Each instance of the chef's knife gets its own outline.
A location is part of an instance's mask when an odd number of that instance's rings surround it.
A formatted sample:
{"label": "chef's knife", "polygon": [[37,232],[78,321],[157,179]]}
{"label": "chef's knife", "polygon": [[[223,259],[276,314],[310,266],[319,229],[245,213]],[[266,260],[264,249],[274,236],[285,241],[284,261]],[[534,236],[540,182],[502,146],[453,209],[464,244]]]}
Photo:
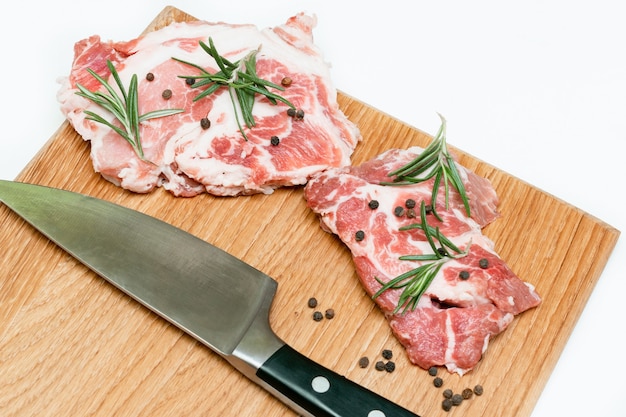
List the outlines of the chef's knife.
{"label": "chef's knife", "polygon": [[269,326],[269,310],[278,285],[272,278],[224,251],[174,226],[134,210],[85,195],[43,186],[0,180],[0,201],[70,254],[118,288],[215,351],[250,379],[267,390],[303,416],[327,417],[417,417],[414,413],[308,359],[278,338]]}

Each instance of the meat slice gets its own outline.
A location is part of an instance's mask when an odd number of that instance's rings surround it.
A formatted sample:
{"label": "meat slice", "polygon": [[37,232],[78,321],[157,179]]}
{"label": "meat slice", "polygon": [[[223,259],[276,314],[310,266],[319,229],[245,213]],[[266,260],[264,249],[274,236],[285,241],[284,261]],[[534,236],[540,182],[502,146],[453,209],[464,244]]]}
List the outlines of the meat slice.
{"label": "meat slice", "polygon": [[[397,311],[401,289],[387,290],[374,299],[388,320],[394,334],[404,346],[412,362],[426,369],[432,366],[446,366],[449,371],[463,374],[473,369],[486,349],[490,338],[505,330],[516,315],[540,304],[540,298],[531,285],[522,281],[495,252],[493,242],[482,234],[482,227],[497,219],[497,196],[489,181],[457,165],[470,200],[471,218],[467,218],[460,196],[455,192],[451,193],[449,210],[445,210],[443,185],[438,195],[437,210],[443,221],[438,220],[432,215],[427,215],[428,225],[436,227],[462,251],[470,249],[465,257],[447,260],[413,310]],[[406,208],[406,200],[411,199],[419,205],[423,201],[430,205],[433,181],[407,186],[389,186],[380,184],[391,179],[386,174],[414,159],[422,150],[416,147],[406,150],[392,149],[359,166],[335,168],[314,175],[303,190],[308,206],[318,215],[323,229],[338,236],[351,251],[359,279],[369,296],[376,294],[384,283],[422,264],[418,261],[399,260],[399,256],[433,253],[421,229],[399,230],[404,226],[421,222],[418,213],[415,218],[407,208],[399,217],[394,210],[398,207]],[[357,231],[364,231],[363,239],[355,238]],[[379,203],[375,209],[368,203],[374,199]],[[461,279],[460,272],[469,273],[469,278]]]}
{"label": "meat slice", "polygon": [[[314,17],[300,13],[276,28],[259,29],[255,26],[204,22],[176,23],[127,42],[103,42],[98,35],[76,42],[74,62],[69,76],[62,78],[58,98],[63,113],[83,139],[91,142],[91,153],[94,169],[111,182],[135,192],[144,193],[161,186],[178,196],[193,196],[204,192],[229,196],[271,192],[278,187],[304,184],[312,174],[327,168],[348,165],[354,148],[361,139],[358,129],[338,108],[336,91],[330,78],[329,67],[313,40]],[[211,37],[220,55],[234,62],[257,49],[257,76],[279,85],[285,76],[292,80],[284,92],[273,90],[304,111],[304,118],[288,117],[288,106],[280,101],[274,106],[264,95],[256,95],[253,113],[256,125],[245,130],[248,141],[242,137],[228,90],[224,87],[205,98],[192,101],[203,89],[190,87],[182,76],[199,75],[199,70],[171,58],[197,64],[212,73],[220,71],[213,58],[200,47],[200,41],[207,43]],[[181,114],[148,120],[141,124],[140,131],[145,160],[138,157],[128,143],[108,127],[87,119],[84,110],[90,110],[112,121],[112,116],[90,101],[75,94],[79,83],[91,91],[104,89],[87,71],[88,67],[114,85],[106,60],[112,62],[126,87],[134,73],[138,75],[139,114],[169,108],[185,109]],[[207,117],[211,123],[209,129],[202,129],[200,120]],[[168,100],[161,97],[164,89],[173,92]],[[280,140],[278,146],[270,140],[274,135]],[[155,75],[152,81],[145,79],[148,73]]]}

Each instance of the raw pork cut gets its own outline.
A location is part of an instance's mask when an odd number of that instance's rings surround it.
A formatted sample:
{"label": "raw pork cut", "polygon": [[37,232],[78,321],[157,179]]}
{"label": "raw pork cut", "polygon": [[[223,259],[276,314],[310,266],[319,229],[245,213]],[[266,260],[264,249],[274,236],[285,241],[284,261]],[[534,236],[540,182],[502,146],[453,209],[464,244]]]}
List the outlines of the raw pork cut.
{"label": "raw pork cut", "polygon": [[[427,215],[429,225],[440,228],[441,232],[463,251],[469,246],[469,253],[464,257],[448,260],[420,299],[415,309],[396,312],[401,289],[387,290],[375,300],[387,318],[394,334],[406,349],[411,361],[426,369],[432,366],[446,366],[449,371],[463,374],[473,368],[481,358],[491,338],[504,330],[516,315],[539,304],[540,298],[531,285],[522,281],[494,251],[493,244],[480,229],[497,218],[497,196],[489,181],[457,165],[469,198],[472,217],[467,217],[460,196],[451,188],[449,209],[445,210],[443,185],[438,195],[437,210],[443,221],[439,221],[431,214]],[[430,205],[433,180],[410,186],[387,186],[379,183],[390,181],[389,172],[411,161],[422,151],[416,147],[406,150],[392,149],[359,166],[328,169],[313,176],[304,189],[307,204],[320,218],[322,229],[337,235],[350,249],[360,281],[368,294],[373,295],[383,286],[378,280],[387,282],[397,276],[420,265],[418,261],[399,260],[399,256],[432,253],[432,249],[419,229],[399,231],[401,227],[420,222],[419,210],[416,218],[406,214],[398,216],[393,212],[397,206],[405,208],[407,199],[415,200],[418,208],[422,201]],[[371,200],[379,201],[378,207],[373,209],[368,205]],[[357,231],[365,232],[362,240],[354,238]],[[460,279],[461,270],[470,274],[468,279]]]}
{"label": "raw pork cut", "polygon": [[[361,139],[359,131],[339,109],[336,100],[337,93],[331,81],[328,65],[313,40],[312,30],[317,22],[313,16],[298,13],[281,26],[260,30],[255,26],[203,22],[175,23],[128,42],[103,42],[97,34],[76,43],[74,60],[70,75],[62,78],[58,97],[63,113],[83,139],[91,142],[91,153],[94,169],[111,182],[135,192],[146,193],[160,186],[179,196],[192,196],[205,192],[220,195],[270,193],[277,187],[304,184],[312,174],[326,168],[348,165],[354,148]],[[304,118],[287,117],[288,106],[280,101],[275,105],[257,93],[253,110],[256,126],[246,130],[247,142],[239,130],[230,96],[225,87],[198,101],[192,101],[203,89],[190,87],[182,76],[199,74],[199,70],[171,58],[199,65],[212,73],[220,71],[215,62],[200,46],[199,41],[207,43],[210,36],[220,55],[233,62],[258,49],[256,69],[259,77],[279,85],[285,76],[292,80],[284,92],[273,90],[304,111]],[[98,81],[87,72],[88,67],[115,86],[107,65],[107,59],[113,63],[124,85],[128,86],[133,73],[138,77],[139,114],[167,108],[182,108],[184,113],[145,121],[141,125],[140,136],[146,160],[140,159],[126,141],[106,126],[87,119],[84,110],[89,110],[111,120],[112,116],[90,101],[75,94],[79,83],[91,91],[104,90]],[[202,129],[200,120],[207,117],[211,123],[209,129]],[[162,92],[171,89],[171,98],[163,99]],[[279,139],[279,145],[271,143],[272,135]],[[152,81],[145,79],[148,73],[155,75]]]}

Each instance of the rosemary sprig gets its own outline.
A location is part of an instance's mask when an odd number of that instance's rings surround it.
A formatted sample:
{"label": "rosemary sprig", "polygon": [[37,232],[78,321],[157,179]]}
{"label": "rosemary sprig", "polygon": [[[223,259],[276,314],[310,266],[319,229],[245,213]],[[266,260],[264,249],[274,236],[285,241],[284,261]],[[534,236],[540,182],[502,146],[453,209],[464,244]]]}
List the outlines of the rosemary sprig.
{"label": "rosemary sprig", "polygon": [[270,81],[259,78],[256,69],[256,57],[260,48],[252,51],[238,61],[232,62],[221,56],[217,50],[211,37],[208,38],[209,44],[200,41],[199,44],[215,61],[220,70],[212,74],[201,66],[174,57],[172,59],[200,70],[200,74],[194,75],[180,75],[179,78],[196,80],[190,87],[197,88],[207,87],[204,91],[195,97],[194,101],[199,100],[213,93],[223,87],[227,88],[234,108],[236,120],[240,131],[245,140],[248,140],[241,122],[239,112],[247,128],[251,128],[256,125],[252,112],[256,94],[260,94],[268,98],[269,102],[275,105],[280,101],[295,110],[295,106],[288,100],[278,94],[271,92],[268,88],[284,91],[283,87]]}
{"label": "rosemary sprig", "polygon": [[421,297],[439,272],[445,263],[452,259],[458,259],[468,255],[470,247],[469,243],[463,252],[457,246],[441,233],[439,227],[431,227],[426,220],[426,206],[423,200],[420,209],[420,223],[416,223],[400,228],[401,231],[416,229],[423,230],[427,240],[434,252],[420,255],[406,255],[398,258],[403,260],[423,262],[420,266],[401,274],[385,283],[376,277],[376,280],[383,286],[371,297],[375,299],[388,290],[403,289],[394,313],[405,312],[415,309]]}
{"label": "rosemary sprig", "polygon": [[395,176],[393,182],[383,184],[388,185],[407,185],[414,184],[426,181],[434,177],[434,183],[431,198],[431,204],[433,213],[440,221],[442,219],[437,212],[436,203],[440,185],[443,181],[445,192],[445,208],[449,208],[449,189],[450,185],[455,188],[461,197],[465,208],[466,214],[470,217],[470,211],[469,200],[464,185],[454,161],[448,150],[446,142],[446,119],[441,115],[439,115],[442,122],[437,134],[427,148],[417,157],[412,161],[405,165],[389,173],[390,178]]}
{"label": "rosemary sprig", "polygon": [[121,127],[117,126],[98,114],[84,109],[88,119],[105,125],[115,131],[129,143],[139,157],[145,161],[140,135],[140,123],[147,120],[176,114],[185,111],[181,109],[167,109],[152,111],[139,116],[138,107],[138,88],[137,75],[133,74],[127,91],[124,86],[117,71],[111,62],[107,59],[107,65],[117,85],[118,92],[105,80],[92,70],[88,68],[87,70],[106,90],[109,94],[99,91],[92,92],[80,84],[76,84],[79,90],[76,94],[86,98],[108,111],[119,121]]}

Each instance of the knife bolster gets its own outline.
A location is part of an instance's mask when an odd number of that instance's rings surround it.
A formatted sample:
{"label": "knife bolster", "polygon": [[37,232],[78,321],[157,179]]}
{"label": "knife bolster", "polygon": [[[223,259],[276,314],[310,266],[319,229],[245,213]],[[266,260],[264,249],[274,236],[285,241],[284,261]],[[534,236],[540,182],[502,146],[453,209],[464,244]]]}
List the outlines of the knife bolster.
{"label": "knife bolster", "polygon": [[263,381],[260,381],[256,375],[257,370],[273,355],[285,344],[274,332],[270,327],[269,318],[269,312],[273,298],[273,292],[266,293],[261,303],[261,307],[242,338],[233,352],[229,355],[223,355],[227,361],[246,376],[255,382],[263,385]]}

